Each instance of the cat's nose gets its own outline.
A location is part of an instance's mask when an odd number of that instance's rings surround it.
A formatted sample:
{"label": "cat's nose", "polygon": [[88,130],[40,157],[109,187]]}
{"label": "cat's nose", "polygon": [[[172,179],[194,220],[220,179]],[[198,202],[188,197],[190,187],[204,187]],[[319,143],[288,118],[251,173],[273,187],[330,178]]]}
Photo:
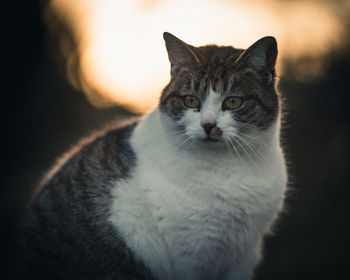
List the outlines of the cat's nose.
{"label": "cat's nose", "polygon": [[212,123],[209,122],[202,124],[202,126],[204,129],[207,135],[210,135],[211,131],[216,125],[216,123]]}

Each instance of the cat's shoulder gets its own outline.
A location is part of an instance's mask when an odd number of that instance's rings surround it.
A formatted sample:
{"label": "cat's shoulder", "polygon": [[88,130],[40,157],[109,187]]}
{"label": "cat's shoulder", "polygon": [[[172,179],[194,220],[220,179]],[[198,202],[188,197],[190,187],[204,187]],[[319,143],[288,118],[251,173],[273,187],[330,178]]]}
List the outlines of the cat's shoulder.
{"label": "cat's shoulder", "polygon": [[127,175],[130,169],[135,163],[135,155],[129,142],[131,136],[134,129],[139,121],[139,118],[132,118],[122,122],[112,122],[108,124],[102,129],[98,130],[83,138],[67,152],[60,157],[49,171],[44,176],[40,182],[40,188],[54,181],[56,182],[68,178],[74,178],[85,181],[81,183],[87,183],[95,178],[103,179],[109,177],[123,177]]}
{"label": "cat's shoulder", "polygon": [[21,273],[38,276],[44,275],[41,279],[135,279],[153,279],[148,269],[134,257],[134,253],[127,247],[123,239],[119,236],[117,228],[108,222],[111,199],[110,192],[115,181],[127,177],[135,163],[135,155],[128,141],[138,121],[133,120],[122,124],[114,124],[84,139],[63,157],[34,196],[29,208],[23,219],[19,236],[19,242],[20,257],[18,261]]}

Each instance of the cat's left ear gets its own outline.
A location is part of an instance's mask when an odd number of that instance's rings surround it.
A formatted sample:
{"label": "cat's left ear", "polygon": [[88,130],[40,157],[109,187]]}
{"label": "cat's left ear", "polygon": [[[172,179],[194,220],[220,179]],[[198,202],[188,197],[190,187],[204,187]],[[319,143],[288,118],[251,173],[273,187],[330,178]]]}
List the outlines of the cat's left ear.
{"label": "cat's left ear", "polygon": [[244,66],[252,68],[258,70],[266,70],[270,72],[274,72],[275,65],[278,51],[277,48],[277,43],[275,38],[270,36],[261,38],[257,41],[242,53],[235,62],[240,66]]}

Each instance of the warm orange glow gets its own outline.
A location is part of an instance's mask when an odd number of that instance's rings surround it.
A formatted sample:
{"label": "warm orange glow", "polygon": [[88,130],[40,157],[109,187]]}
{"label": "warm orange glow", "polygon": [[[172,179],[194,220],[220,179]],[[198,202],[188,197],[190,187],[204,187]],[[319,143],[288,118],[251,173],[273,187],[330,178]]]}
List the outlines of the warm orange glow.
{"label": "warm orange glow", "polygon": [[[279,41],[280,61],[283,61],[283,56],[296,57],[302,56],[317,57],[339,42],[342,31],[341,26],[331,9],[325,6],[316,5],[316,2],[253,1],[203,0],[150,0],[128,1],[106,0],[52,0],[52,7],[69,22],[78,41],[81,60],[82,83],[90,101],[97,106],[116,103],[138,111],[147,111],[155,106],[161,91],[169,79],[169,65],[162,35],[163,31],[169,31],[190,44],[197,45],[212,43],[224,45],[232,45],[245,48],[261,37],[272,34]],[[278,70],[284,69],[281,64]],[[98,92],[99,96],[93,93]]]}

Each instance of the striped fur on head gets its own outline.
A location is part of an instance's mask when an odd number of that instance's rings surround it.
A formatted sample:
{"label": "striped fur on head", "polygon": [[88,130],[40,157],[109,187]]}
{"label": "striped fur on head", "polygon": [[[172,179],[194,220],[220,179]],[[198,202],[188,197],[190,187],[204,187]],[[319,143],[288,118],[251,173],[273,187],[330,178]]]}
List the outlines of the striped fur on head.
{"label": "striped fur on head", "polygon": [[[185,43],[171,34],[166,32],[164,37],[171,66],[171,80],[162,93],[160,101],[160,109],[167,114],[176,122],[183,126],[192,124],[183,120],[189,112],[198,114],[198,118],[191,117],[193,121],[201,122],[204,106],[210,94],[219,95],[219,108],[214,108],[217,119],[229,113],[232,123],[236,130],[243,129],[247,127],[254,128],[261,130],[268,128],[277,118],[279,109],[279,97],[275,89],[275,63],[277,55],[277,47],[276,40],[272,37],[264,37],[245,50],[226,46],[209,45],[200,47],[195,47]],[[221,105],[224,99],[230,96],[240,97],[244,103],[238,110],[224,111]],[[193,109],[185,107],[183,99],[187,95],[192,95],[198,97],[201,103],[200,107]],[[203,139],[204,135],[198,137]]]}

